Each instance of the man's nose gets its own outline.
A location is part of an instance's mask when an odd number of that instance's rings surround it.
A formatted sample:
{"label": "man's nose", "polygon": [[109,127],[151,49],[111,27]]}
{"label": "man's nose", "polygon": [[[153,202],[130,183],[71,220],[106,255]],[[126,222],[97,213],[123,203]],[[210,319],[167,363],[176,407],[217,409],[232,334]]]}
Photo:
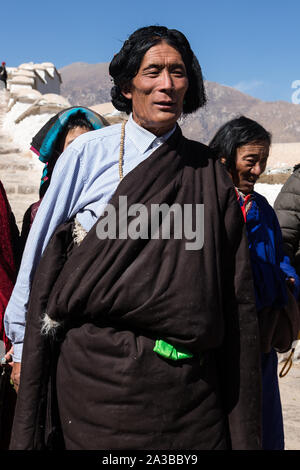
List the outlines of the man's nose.
{"label": "man's nose", "polygon": [[160,86],[161,88],[165,90],[169,90],[173,89],[173,82],[172,77],[169,71],[165,69],[164,69],[161,74],[160,79],[161,77]]}
{"label": "man's nose", "polygon": [[256,162],[256,163],[251,169],[251,173],[257,176],[260,176],[261,172],[262,174],[262,169],[260,163],[261,162]]}

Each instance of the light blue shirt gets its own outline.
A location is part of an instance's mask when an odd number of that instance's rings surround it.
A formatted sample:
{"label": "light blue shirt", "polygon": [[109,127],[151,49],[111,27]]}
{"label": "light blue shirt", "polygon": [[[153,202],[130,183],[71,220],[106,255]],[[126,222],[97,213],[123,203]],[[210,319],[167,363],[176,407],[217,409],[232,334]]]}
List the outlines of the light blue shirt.
{"label": "light blue shirt", "polygon": [[[5,313],[4,321],[6,333],[14,345],[14,353],[13,358],[15,362],[21,362],[27,308],[32,280],[39,261],[53,233],[58,226],[75,215],[85,230],[89,231],[99,218],[107,204],[116,190],[119,183],[119,159],[121,124],[118,124],[86,133],[78,137],[61,155],[54,169],[50,185],[39,208],[30,231],[25,248],[17,280]],[[125,127],[125,141],[123,161],[123,176],[127,174],[148,157],[174,132],[175,128],[163,136],[157,137],[145,129],[136,124],[131,115]]]}

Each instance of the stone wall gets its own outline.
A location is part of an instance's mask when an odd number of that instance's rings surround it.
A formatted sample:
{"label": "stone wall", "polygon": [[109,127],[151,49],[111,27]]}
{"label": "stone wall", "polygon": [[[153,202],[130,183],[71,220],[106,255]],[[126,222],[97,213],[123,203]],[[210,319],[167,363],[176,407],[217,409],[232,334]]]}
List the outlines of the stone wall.
{"label": "stone wall", "polygon": [[43,94],[50,93],[60,94],[60,87],[62,82],[61,77],[54,64],[47,62],[39,64],[35,64],[32,62],[20,64],[18,67],[8,67],[7,70],[8,74],[7,87],[11,94],[13,94],[23,88],[30,88],[38,91]]}

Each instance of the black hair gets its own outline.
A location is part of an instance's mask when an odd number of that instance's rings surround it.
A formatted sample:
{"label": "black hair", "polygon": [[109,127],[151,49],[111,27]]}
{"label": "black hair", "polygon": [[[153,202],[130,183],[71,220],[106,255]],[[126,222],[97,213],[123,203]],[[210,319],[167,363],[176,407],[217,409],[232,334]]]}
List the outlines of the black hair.
{"label": "black hair", "polygon": [[225,165],[228,170],[235,170],[236,152],[237,148],[251,143],[266,142],[270,145],[271,143],[271,134],[263,128],[260,124],[253,120],[244,116],[240,116],[224,124],[217,132],[209,144],[209,146],[214,152],[217,158],[225,158]]}
{"label": "black hair", "polygon": [[109,73],[113,80],[114,85],[111,91],[112,103],[115,108],[128,114],[132,111],[132,101],[124,97],[121,91],[124,87],[128,86],[138,72],[143,58],[146,52],[152,47],[164,41],[168,44],[176,49],[181,55],[186,68],[189,85],[185,97],[183,107],[183,114],[188,114],[195,111],[206,103],[206,98],[201,68],[198,61],[193,52],[187,39],[181,32],[174,29],[169,29],[163,26],[148,26],[136,30],[124,43],[122,48],[114,57],[109,66]]}
{"label": "black hair", "polygon": [[78,112],[77,114],[71,115],[58,140],[57,145],[55,150],[60,154],[62,153],[66,137],[69,131],[73,129],[78,127],[81,128],[85,128],[89,130],[90,131],[94,130],[93,126],[92,125],[86,118],[84,114],[79,111]]}

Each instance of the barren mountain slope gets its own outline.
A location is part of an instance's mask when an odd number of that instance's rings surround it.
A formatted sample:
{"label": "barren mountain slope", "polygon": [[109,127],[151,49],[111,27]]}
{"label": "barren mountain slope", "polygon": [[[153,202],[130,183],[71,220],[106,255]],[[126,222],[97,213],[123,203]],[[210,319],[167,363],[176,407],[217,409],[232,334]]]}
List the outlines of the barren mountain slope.
{"label": "barren mountain slope", "polygon": [[[281,101],[273,102],[265,102],[245,94],[233,88],[216,83],[206,81],[207,105],[202,109],[183,119],[182,126],[185,136],[208,143],[220,126],[228,120],[242,114],[258,121],[268,129],[273,134],[273,142],[300,142],[300,105]],[[108,63],[90,64],[78,62],[59,69],[63,81],[61,94],[68,98],[72,105],[82,105],[89,106],[110,101],[110,91],[112,84],[108,72]]]}

